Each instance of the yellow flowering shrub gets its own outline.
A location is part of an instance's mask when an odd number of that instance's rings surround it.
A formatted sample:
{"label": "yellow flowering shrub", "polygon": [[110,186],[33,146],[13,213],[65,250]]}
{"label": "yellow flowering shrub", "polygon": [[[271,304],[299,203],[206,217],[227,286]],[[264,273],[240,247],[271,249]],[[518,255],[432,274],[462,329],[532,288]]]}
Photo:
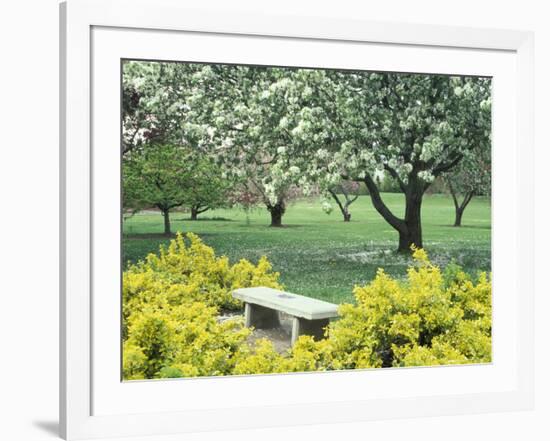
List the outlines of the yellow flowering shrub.
{"label": "yellow flowering shrub", "polygon": [[320,349],[321,342],[314,341],[312,337],[303,335],[299,337],[291,349],[282,354],[278,353],[275,349],[271,341],[265,338],[257,340],[254,345],[243,345],[241,352],[236,356],[237,360],[233,374],[237,374],[235,375],[299,372],[311,371],[323,369],[319,363],[321,354]]}
{"label": "yellow flowering shrub", "polygon": [[284,359],[275,349],[271,341],[267,339],[263,338],[256,341],[254,345],[244,345],[241,349],[234,369],[233,374],[237,375],[256,374],[260,373],[264,374],[280,372]]}
{"label": "yellow flowering shrub", "polygon": [[341,318],[331,324],[327,331],[324,367],[330,369],[406,366],[491,362],[491,283],[486,273],[481,273],[475,282],[456,265],[452,264],[442,273],[439,267],[430,262],[425,251],[418,248],[413,254],[416,264],[408,269],[406,281],[398,281],[390,277],[380,268],[374,281],[363,287],[356,287],[354,292],[358,305],[342,305],[339,310]]}
{"label": "yellow flowering shrub", "polygon": [[216,257],[213,249],[203,243],[199,237],[191,232],[186,235],[178,234],[175,239],[171,241],[168,247],[161,247],[158,255],[153,253],[149,254],[145,260],[133,265],[124,273],[123,284],[123,299],[125,303],[154,284],[159,282],[162,292],[167,291],[171,304],[177,304],[189,301],[197,301],[226,309],[240,309],[242,305],[239,301],[233,298],[231,293],[234,289],[255,286],[265,286],[275,288],[281,288],[277,281],[280,274],[272,271],[271,265],[264,255],[256,266],[244,259],[231,266],[227,257]]}
{"label": "yellow flowering shrub", "polygon": [[218,322],[216,308],[207,306],[199,301],[175,306],[159,303],[145,307],[137,314],[131,314],[128,320],[128,337],[124,344],[123,374],[125,379],[227,375],[233,371],[236,357],[249,334],[251,330],[245,327],[241,318]]}
{"label": "yellow flowering shrub", "polygon": [[233,298],[231,293],[234,289],[253,286],[265,286],[281,288],[277,281],[279,274],[271,270],[271,265],[264,256],[256,265],[244,260],[231,266],[226,257],[216,257],[213,250],[202,242],[198,236],[192,234],[178,235],[167,248],[161,248],[159,255],[149,254],[145,260],[131,266],[123,275],[123,378],[128,379],[193,376],[227,375],[231,373],[251,330],[244,327],[242,317],[219,323],[217,318],[221,309],[237,309],[242,307],[241,303]]}
{"label": "yellow flowering shrub", "polygon": [[329,323],[323,340],[315,341],[309,336],[301,336],[290,350],[280,354],[268,339],[259,339],[253,345],[249,339],[252,329],[244,327],[242,316],[219,322],[219,309],[234,309],[242,306],[230,296],[233,289],[252,286],[268,286],[279,289],[278,273],[272,272],[269,262],[263,257],[256,266],[244,259],[232,266],[225,257],[216,257],[213,250],[202,243],[197,236],[190,234],[186,237],[179,235],[157,255],[151,254],[144,261],[130,267],[123,275],[123,325],[124,347],[123,374],[125,379],[159,378],[294,372],[389,367],[476,363],[491,362],[491,282],[489,274],[482,273],[474,280],[455,264],[448,265],[444,271],[430,262],[424,249],[414,250],[415,264],[410,267],[404,280],[396,280],[379,268],[374,280],[364,286],[354,287],[356,303],[339,306],[339,319]]}
{"label": "yellow flowering shrub", "polygon": [[487,274],[483,273],[474,281],[456,265],[450,264],[444,272],[430,262],[424,250],[415,250],[413,254],[416,264],[407,270],[407,278],[402,281],[393,279],[380,268],[374,280],[365,286],[355,288],[356,305],[344,304],[339,307],[339,319],[327,326],[325,339],[315,342],[310,336],[301,336],[295,344],[286,354],[278,355],[268,343],[250,352],[250,358],[239,361],[237,367],[240,373],[266,373],[410,366],[421,366],[491,362],[491,284]]}

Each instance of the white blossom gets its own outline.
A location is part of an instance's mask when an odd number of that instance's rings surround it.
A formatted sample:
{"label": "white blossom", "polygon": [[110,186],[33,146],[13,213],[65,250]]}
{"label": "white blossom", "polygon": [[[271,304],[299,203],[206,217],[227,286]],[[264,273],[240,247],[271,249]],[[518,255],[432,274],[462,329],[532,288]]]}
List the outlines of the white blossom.
{"label": "white blossom", "polygon": [[333,207],[331,203],[326,200],[323,200],[321,203],[321,207],[323,211],[327,214],[329,214],[333,211]]}
{"label": "white blossom", "polygon": [[427,183],[429,183],[433,182],[434,178],[433,174],[429,171],[428,170],[424,170],[419,172],[418,173],[418,177],[422,180]]}
{"label": "white blossom", "polygon": [[300,174],[300,168],[296,166],[291,166],[289,169],[290,174],[292,175],[296,175]]}
{"label": "white blossom", "polygon": [[327,150],[322,148],[321,148],[317,150],[316,155],[319,159],[326,159],[329,155]]}
{"label": "white blossom", "polygon": [[233,140],[231,138],[227,137],[223,139],[222,143],[222,147],[225,148],[231,148],[233,145]]}
{"label": "white blossom", "polygon": [[285,116],[286,117],[282,117],[279,122],[279,127],[283,129],[287,128],[289,125],[289,119]]}

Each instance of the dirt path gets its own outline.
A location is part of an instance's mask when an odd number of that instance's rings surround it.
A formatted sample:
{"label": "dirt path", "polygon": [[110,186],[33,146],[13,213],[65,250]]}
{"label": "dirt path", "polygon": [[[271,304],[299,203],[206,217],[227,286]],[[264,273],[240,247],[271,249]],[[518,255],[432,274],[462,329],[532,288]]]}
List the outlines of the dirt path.
{"label": "dirt path", "polygon": [[[270,329],[254,329],[248,340],[252,344],[256,341],[262,338],[267,338],[272,342],[276,351],[280,353],[283,353],[291,348],[291,329],[292,323],[290,317],[285,314],[280,314],[281,327]],[[242,316],[242,314],[229,314],[218,317],[219,322]]]}

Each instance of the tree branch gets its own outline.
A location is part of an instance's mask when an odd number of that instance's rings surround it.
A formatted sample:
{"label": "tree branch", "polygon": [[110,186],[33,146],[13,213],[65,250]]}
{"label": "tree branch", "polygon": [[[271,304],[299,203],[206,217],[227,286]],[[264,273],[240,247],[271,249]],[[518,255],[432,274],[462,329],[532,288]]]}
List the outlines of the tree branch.
{"label": "tree branch", "polygon": [[376,184],[372,178],[367,174],[364,179],[364,181],[369,191],[373,204],[375,208],[384,219],[394,228],[400,232],[406,232],[406,225],[404,221],[395,216],[385,204],[382,199],[378,188]]}
{"label": "tree branch", "polygon": [[345,214],[345,210],[343,205],[341,203],[336,193],[331,189],[328,190],[332,196],[341,210],[342,214]]}
{"label": "tree branch", "polygon": [[348,203],[348,207],[350,205],[358,199],[359,195],[359,194],[354,195],[354,197],[350,199],[349,200],[347,195],[346,193],[346,198]]}
{"label": "tree branch", "polygon": [[464,210],[474,196],[474,191],[471,191],[467,193],[461,205],[460,209],[463,210]]}
{"label": "tree branch", "polygon": [[448,186],[453,199],[454,204],[456,209],[460,208],[459,207],[458,199],[457,198],[456,193],[450,179],[446,179],[447,183]]}
{"label": "tree branch", "polygon": [[403,193],[406,193],[406,187],[404,183],[395,170],[387,165],[386,163],[384,166],[384,169],[389,172],[392,177],[398,182],[399,186]]}
{"label": "tree branch", "polygon": [[463,157],[463,154],[459,153],[451,162],[447,163],[444,163],[437,166],[433,168],[433,175],[436,176],[440,175],[440,174],[449,170],[458,164]]}

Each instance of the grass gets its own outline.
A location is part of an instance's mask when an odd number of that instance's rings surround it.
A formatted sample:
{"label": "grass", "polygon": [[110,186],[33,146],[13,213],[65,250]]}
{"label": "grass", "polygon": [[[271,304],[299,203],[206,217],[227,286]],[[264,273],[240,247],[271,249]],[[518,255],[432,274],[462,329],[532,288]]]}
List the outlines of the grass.
{"label": "grass", "polygon": [[[403,278],[410,258],[393,252],[397,246],[397,233],[380,217],[371,204],[369,196],[361,196],[351,207],[352,221],[346,224],[337,208],[329,216],[322,211],[318,200],[300,200],[290,205],[283,219],[286,228],[269,228],[269,213],[264,209],[257,209],[247,215],[242,210],[234,209],[209,211],[203,214],[203,220],[190,221],[186,213],[172,213],[172,231],[193,232],[197,234],[220,255],[227,255],[232,262],[245,258],[255,262],[263,255],[267,256],[288,291],[337,303],[353,301],[352,286],[367,284],[375,275],[377,268],[382,267],[390,274]],[[444,265],[453,259],[473,275],[482,270],[490,270],[491,248],[491,223],[490,202],[488,198],[474,198],[464,213],[462,228],[453,227],[454,209],[451,199],[444,195],[425,195],[422,211],[424,246],[435,263]],[[162,237],[163,219],[159,213],[143,213],[134,216],[124,222],[123,261],[127,264],[141,259],[147,254],[158,250],[159,245],[168,243],[169,239]],[[404,210],[403,195],[386,193],[382,196],[395,214],[402,215]]]}

